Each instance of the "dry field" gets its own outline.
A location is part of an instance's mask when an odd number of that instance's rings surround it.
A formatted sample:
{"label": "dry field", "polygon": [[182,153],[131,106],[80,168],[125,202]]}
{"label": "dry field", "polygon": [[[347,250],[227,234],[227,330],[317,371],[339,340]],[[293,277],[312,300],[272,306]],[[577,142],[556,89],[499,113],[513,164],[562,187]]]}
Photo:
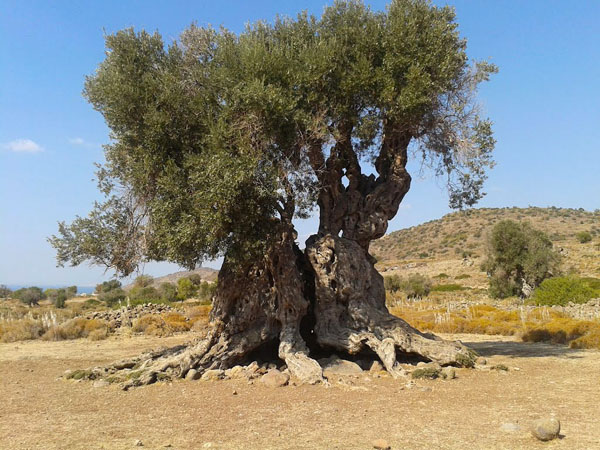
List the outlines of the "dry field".
{"label": "dry field", "polygon": [[[212,382],[184,381],[157,384],[125,392],[114,386],[94,388],[90,382],[74,382],[57,379],[65,370],[100,365],[162,345],[175,345],[190,338],[189,334],[165,338],[147,336],[115,337],[97,343],[82,339],[61,342],[31,341],[0,344],[0,449],[133,449],[137,439],[148,449],[172,448],[177,449],[371,449],[374,439],[385,439],[395,449],[589,449],[600,448],[600,427],[598,423],[600,352],[538,343],[523,343],[512,337],[468,335],[446,335],[466,342],[488,359],[488,366],[504,364],[510,371],[459,369],[455,380],[418,381],[414,384],[366,373],[360,378],[332,382],[331,386],[293,386],[270,388],[237,380]],[[561,439],[545,443],[537,442],[527,431],[531,420],[554,413],[562,422]],[[502,424],[518,424],[520,431],[503,431]]]}

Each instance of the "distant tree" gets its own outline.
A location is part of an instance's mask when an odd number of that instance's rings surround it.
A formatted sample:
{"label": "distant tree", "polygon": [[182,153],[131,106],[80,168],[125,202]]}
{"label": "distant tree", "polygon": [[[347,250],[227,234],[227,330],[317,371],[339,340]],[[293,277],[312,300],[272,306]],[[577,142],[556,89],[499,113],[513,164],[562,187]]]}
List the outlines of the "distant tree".
{"label": "distant tree", "polygon": [[148,275],[141,275],[137,277],[136,276],[134,283],[134,287],[144,288],[149,286],[152,285],[153,281],[154,281],[152,276]]}
{"label": "distant tree", "polygon": [[[149,361],[136,384],[154,382],[157,370],[181,378],[193,367],[200,372],[209,368],[227,368],[266,343],[279,342],[279,354],[295,377],[311,382],[323,381],[321,369],[304,337],[309,336],[315,354],[323,347],[340,352],[374,351],[393,375],[401,372],[396,355],[403,352],[417,353],[443,364],[471,361],[471,354],[462,344],[434,339],[389,313],[385,305],[385,288],[368,250],[371,242],[383,236],[411,185],[410,166],[427,166],[447,183],[451,208],[469,207],[483,197],[483,187],[495,143],[490,121],[481,116],[476,100],[477,86],[497,70],[489,62],[474,62],[467,56],[465,39],[460,36],[452,7],[439,7],[426,0],[391,0],[385,11],[374,11],[358,0],[335,1],[317,18],[303,12],[296,17],[256,22],[237,34],[225,29],[190,27],[182,33],[181,39],[166,46],[160,34],[125,30],[106,36],[106,58],[85,83],[84,95],[106,120],[112,140],[105,148],[106,164],[98,171],[99,187],[107,197],[86,217],[79,217],[70,225],[60,223],[58,235],[51,238],[59,264],[79,264],[88,261],[115,269],[124,276],[148,260],[171,261],[192,269],[204,260],[224,257],[210,319],[216,325],[206,342]],[[319,208],[319,230],[307,240],[304,252],[299,247],[293,218],[306,217]]]}
{"label": "distant tree", "polygon": [[52,301],[55,307],[58,308],[64,308],[65,306],[66,301],[68,297],[66,289],[59,289],[56,296]]}
{"label": "distant tree", "polygon": [[558,273],[560,266],[560,255],[553,251],[552,242],[546,234],[526,223],[519,223],[509,220],[504,220],[499,222],[494,226],[488,239],[486,250],[486,258],[481,267],[489,275],[489,289],[490,295],[496,298],[503,298],[514,295],[531,295],[533,288],[537,287],[545,279]]}
{"label": "distant tree", "polygon": [[77,285],[76,287],[75,285],[66,288],[66,292],[67,298],[72,298],[76,296],[78,291]]}
{"label": "distant tree", "polygon": [[0,285],[0,298],[10,298],[12,293],[12,290],[10,289],[5,285]]}
{"label": "distant tree", "polygon": [[121,288],[122,284],[119,280],[109,280],[97,285],[96,284],[95,293],[99,294],[106,293],[113,290]]}
{"label": "distant tree", "polygon": [[153,302],[161,299],[161,296],[157,289],[152,286],[147,285],[145,286],[135,286],[128,291],[128,295],[130,299],[135,302]]}
{"label": "distant tree", "polygon": [[177,285],[177,298],[182,301],[191,298],[195,296],[197,291],[197,286],[187,277],[183,277],[178,280]]}
{"label": "distant tree", "polygon": [[206,301],[211,300],[215,293],[216,287],[216,283],[211,283],[203,281],[197,286],[197,297],[201,300]]}
{"label": "distant tree", "polygon": [[105,302],[107,306],[113,306],[120,302],[122,302],[127,298],[127,294],[122,288],[118,287],[114,287],[108,290],[102,290],[98,295],[98,300]]}
{"label": "distant tree", "polygon": [[177,300],[177,287],[171,283],[165,282],[160,284],[158,291],[162,300],[170,302],[173,302]]}
{"label": "distant tree", "polygon": [[200,275],[198,274],[191,274],[187,277],[194,285],[199,286],[202,282],[203,281]]}
{"label": "distant tree", "polygon": [[586,231],[582,231],[577,233],[576,232],[576,237],[579,243],[587,243],[592,241],[592,236],[590,232]]}
{"label": "distant tree", "polygon": [[45,296],[42,289],[38,287],[30,287],[24,288],[18,290],[13,293],[13,297],[19,299],[24,303],[30,306],[37,305],[39,301],[45,298]]}

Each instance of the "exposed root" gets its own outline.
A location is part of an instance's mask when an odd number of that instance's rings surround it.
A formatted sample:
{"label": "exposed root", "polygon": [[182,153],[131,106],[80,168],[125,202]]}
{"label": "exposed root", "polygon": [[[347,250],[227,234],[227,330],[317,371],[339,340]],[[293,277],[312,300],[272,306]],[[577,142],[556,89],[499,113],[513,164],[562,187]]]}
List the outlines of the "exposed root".
{"label": "exposed root", "polygon": [[473,366],[475,357],[473,352],[458,342],[445,341],[434,335],[422,333],[401,319],[390,314],[385,305],[385,292],[381,275],[375,269],[371,259],[366,251],[354,241],[329,234],[321,236],[314,236],[307,241],[307,255],[315,272],[316,295],[315,314],[316,319],[315,332],[318,344],[355,354],[367,347],[375,352],[388,372],[395,377],[404,375],[404,370],[398,365],[397,353],[416,354],[443,365]]}

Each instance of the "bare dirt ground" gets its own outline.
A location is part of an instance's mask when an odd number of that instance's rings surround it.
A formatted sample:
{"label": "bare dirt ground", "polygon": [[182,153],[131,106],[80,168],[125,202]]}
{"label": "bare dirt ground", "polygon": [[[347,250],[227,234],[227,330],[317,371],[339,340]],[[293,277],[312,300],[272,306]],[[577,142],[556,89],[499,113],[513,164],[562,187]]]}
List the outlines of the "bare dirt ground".
{"label": "bare dirt ground", "polygon": [[[459,369],[455,380],[419,381],[409,389],[404,381],[367,374],[343,384],[333,382],[331,386],[293,386],[270,388],[237,380],[215,382],[183,381],[157,384],[124,392],[116,386],[96,388],[89,382],[74,382],[56,379],[66,370],[100,365],[156,347],[181,343],[190,336],[113,338],[99,342],[83,340],[59,342],[32,341],[0,345],[0,449],[133,449],[138,438],[147,449],[171,448],[178,449],[371,449],[374,439],[384,439],[395,449],[600,449],[600,383],[600,351],[571,350],[560,346],[516,342],[513,338],[494,336],[455,335],[488,359],[488,365],[505,364],[509,371]],[[538,442],[528,432],[531,420],[554,413],[562,422],[561,438],[547,443]],[[506,423],[519,423],[520,431],[502,431],[501,426]]]}

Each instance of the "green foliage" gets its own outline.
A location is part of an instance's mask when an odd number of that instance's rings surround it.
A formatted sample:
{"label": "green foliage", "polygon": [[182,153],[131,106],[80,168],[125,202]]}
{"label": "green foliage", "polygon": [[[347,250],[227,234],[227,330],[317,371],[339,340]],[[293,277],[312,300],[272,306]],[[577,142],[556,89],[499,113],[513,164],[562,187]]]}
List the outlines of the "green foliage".
{"label": "green foliage", "polygon": [[37,287],[28,287],[19,289],[13,292],[12,297],[20,300],[24,303],[30,306],[37,305],[40,300],[46,298],[41,288]]}
{"label": "green foliage", "polygon": [[127,296],[125,291],[119,287],[113,288],[107,291],[102,291],[98,296],[98,300],[105,302],[107,306],[114,306],[118,303],[124,301]]}
{"label": "green foliage", "polygon": [[558,272],[560,265],[560,256],[553,251],[551,241],[546,234],[533,228],[527,223],[519,223],[509,220],[504,220],[497,223],[492,230],[487,244],[487,257],[482,266],[482,270],[486,271],[490,277],[489,284],[489,292],[492,297],[503,298],[514,295],[521,295],[524,281],[531,286],[536,287],[545,279]]}
{"label": "green foliage", "polygon": [[98,294],[106,293],[113,290],[121,288],[122,285],[120,281],[116,280],[109,280],[97,285],[96,284],[95,292]]}
{"label": "green foliage", "polygon": [[182,301],[191,298],[195,296],[197,291],[197,287],[188,277],[183,277],[178,280],[177,285],[177,298]]}
{"label": "green foliage", "polygon": [[577,239],[579,243],[587,243],[592,241],[592,236],[590,232],[586,231],[583,231],[576,233],[576,239]]}
{"label": "green foliage", "polygon": [[[392,0],[385,12],[373,11],[357,0],[336,1],[318,18],[302,13],[294,19],[282,18],[250,24],[238,35],[227,30],[192,26],[183,32],[179,40],[166,47],[160,35],[129,29],[106,36],[106,57],[95,73],[86,79],[84,96],[103,116],[111,132],[111,143],[104,146],[106,163],[98,170],[99,187],[106,197],[87,217],[77,217],[71,225],[60,223],[58,235],[49,238],[57,253],[58,264],[78,265],[85,261],[110,267],[127,276],[141,263],[150,260],[166,260],[188,267],[226,254],[230,262],[260,255],[282,224],[291,224],[293,217],[307,217],[316,203],[316,197],[322,186],[316,176],[326,158],[344,168],[351,161],[374,163],[383,180],[411,142],[425,163],[447,179],[452,208],[470,206],[481,198],[486,169],[493,165],[491,155],[494,145],[490,121],[478,116],[475,98],[478,85],[497,70],[491,63],[468,61],[465,40],[460,37],[453,8],[436,6],[424,0]],[[352,142],[345,155],[329,152],[340,142]]]}
{"label": "green foliage", "polygon": [[426,367],[424,368],[418,368],[411,372],[411,377],[414,379],[435,379],[439,377],[441,373],[441,370],[436,368],[430,367]]}
{"label": "green foliage", "polygon": [[585,303],[596,296],[600,296],[600,290],[594,289],[583,279],[570,276],[564,277],[557,277],[544,280],[534,292],[533,297],[534,302],[538,305],[565,305],[570,302],[579,303]]}
{"label": "green foliage", "polygon": [[48,289],[44,291],[44,295],[52,302],[55,307],[60,308],[65,308],[65,303],[68,297],[67,289]]}
{"label": "green foliage", "polygon": [[129,290],[127,294],[130,299],[132,304],[142,303],[147,302],[151,303],[156,301],[161,300],[161,296],[158,290],[151,286],[144,286],[146,287],[139,286],[135,286]]}
{"label": "green foliage", "polygon": [[466,279],[471,278],[471,275],[467,274],[460,274],[455,277],[454,276],[455,280]]}
{"label": "green foliage", "polygon": [[161,299],[167,302],[173,302],[177,300],[177,287],[172,283],[165,282],[160,284],[158,291]]}
{"label": "green foliage", "polygon": [[460,291],[468,289],[468,288],[459,284],[455,284],[449,283],[451,284],[441,284],[435,285],[431,288],[431,292],[453,292]]}
{"label": "green foliage", "polygon": [[144,288],[149,286],[152,285],[153,281],[153,277],[149,275],[139,275],[134,281],[134,286],[138,288]]}
{"label": "green foliage", "polygon": [[426,276],[419,274],[412,274],[405,279],[400,277],[397,275],[392,275],[384,278],[384,286],[386,290],[393,292],[402,291],[408,296],[406,297],[412,299],[425,297],[430,293],[431,287],[431,280]]}

